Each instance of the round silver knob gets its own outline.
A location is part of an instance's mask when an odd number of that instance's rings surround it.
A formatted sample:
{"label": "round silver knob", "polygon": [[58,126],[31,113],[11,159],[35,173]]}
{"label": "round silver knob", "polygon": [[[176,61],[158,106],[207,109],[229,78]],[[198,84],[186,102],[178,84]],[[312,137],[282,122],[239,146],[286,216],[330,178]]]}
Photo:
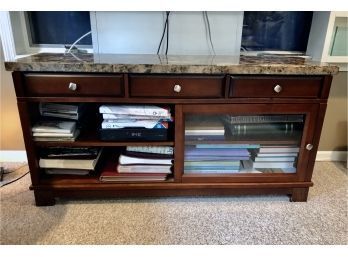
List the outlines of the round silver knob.
{"label": "round silver knob", "polygon": [[274,90],[276,93],[280,93],[282,91],[282,87],[280,85],[276,85],[274,88]]}
{"label": "round silver knob", "polygon": [[306,149],[310,151],[311,150],[313,149],[313,145],[311,144],[307,144],[306,147]]}
{"label": "round silver knob", "polygon": [[177,84],[173,86],[175,87],[173,88],[174,92],[180,93],[179,92],[181,91],[181,86]]}
{"label": "round silver knob", "polygon": [[70,89],[68,90],[75,91],[76,91],[77,87],[77,84],[72,82],[70,82],[68,88]]}

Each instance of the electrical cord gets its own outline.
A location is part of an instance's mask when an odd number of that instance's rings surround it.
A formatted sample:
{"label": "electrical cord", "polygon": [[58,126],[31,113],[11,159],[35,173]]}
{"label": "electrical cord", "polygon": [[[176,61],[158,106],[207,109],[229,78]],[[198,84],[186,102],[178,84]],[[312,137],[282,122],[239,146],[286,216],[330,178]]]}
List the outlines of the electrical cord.
{"label": "electrical cord", "polygon": [[[166,18],[163,30],[162,36],[158,47],[157,54],[158,55],[163,42],[164,36],[167,30],[167,28],[169,16],[170,11],[169,13],[167,10],[166,14]],[[168,42],[168,33],[167,35],[167,44]]]}
{"label": "electrical cord", "polygon": [[207,12],[208,11],[204,11],[203,14],[206,24],[208,32],[208,36],[212,50],[214,55],[216,55],[216,54],[212,40],[211,31],[209,19]]}
{"label": "electrical cord", "polygon": [[2,184],[1,187],[3,187],[13,183],[17,181],[25,176],[30,173],[29,171],[27,172],[21,176],[9,182]]}
{"label": "electrical cord", "polygon": [[93,32],[91,31],[88,32],[76,40],[70,47],[67,51],[66,53],[70,53],[70,52],[77,43],[81,40]]}
{"label": "electrical cord", "polygon": [[[1,185],[0,187],[4,187],[5,186],[13,183],[19,180],[31,172],[29,171],[19,177],[15,179]],[[24,165],[20,167],[13,171],[9,172],[5,172],[2,174],[9,174],[15,172],[24,167],[28,165]]]}
{"label": "electrical cord", "polygon": [[167,12],[167,37],[166,46],[166,50],[165,54],[166,56],[168,52],[169,40],[169,16],[170,12]]}
{"label": "electrical cord", "polygon": [[3,172],[3,174],[10,174],[17,171],[26,166],[28,165],[26,164],[23,165],[16,169],[8,172]]}

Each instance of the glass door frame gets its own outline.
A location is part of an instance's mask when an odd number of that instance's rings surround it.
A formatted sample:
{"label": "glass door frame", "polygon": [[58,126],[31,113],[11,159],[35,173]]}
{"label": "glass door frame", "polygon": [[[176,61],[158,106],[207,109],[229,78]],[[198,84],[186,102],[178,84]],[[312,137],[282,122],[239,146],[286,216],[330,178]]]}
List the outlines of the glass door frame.
{"label": "glass door frame", "polygon": [[[305,148],[307,144],[313,144],[314,135],[316,126],[316,120],[319,108],[319,104],[295,104],[284,103],[240,104],[188,104],[176,105],[175,114],[175,152],[174,173],[175,181],[179,182],[196,183],[234,183],[247,182],[251,183],[258,182],[268,183],[281,182],[292,182],[305,181],[307,168],[311,152]],[[268,173],[260,174],[256,173],[224,174],[184,174],[184,161],[185,141],[184,137],[185,123],[185,114],[214,115],[228,114],[237,115],[266,115],[276,114],[280,115],[295,114],[305,115],[305,119],[298,158],[296,173],[291,174],[285,173]]]}

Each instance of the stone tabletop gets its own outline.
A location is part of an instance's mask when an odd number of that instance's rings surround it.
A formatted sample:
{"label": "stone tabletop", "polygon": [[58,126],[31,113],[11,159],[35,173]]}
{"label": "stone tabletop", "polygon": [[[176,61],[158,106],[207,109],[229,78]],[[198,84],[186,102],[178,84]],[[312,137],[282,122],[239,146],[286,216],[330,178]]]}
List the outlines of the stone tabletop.
{"label": "stone tabletop", "polygon": [[338,71],[338,67],[330,64],[314,62],[305,58],[295,57],[253,56],[239,56],[185,55],[152,55],[136,54],[132,55],[124,54],[77,54],[42,53],[21,58],[13,61],[5,62],[5,66],[8,71],[60,72],[101,72],[124,73],[155,73],[194,74],[262,74],[301,75],[321,75],[336,74]]}

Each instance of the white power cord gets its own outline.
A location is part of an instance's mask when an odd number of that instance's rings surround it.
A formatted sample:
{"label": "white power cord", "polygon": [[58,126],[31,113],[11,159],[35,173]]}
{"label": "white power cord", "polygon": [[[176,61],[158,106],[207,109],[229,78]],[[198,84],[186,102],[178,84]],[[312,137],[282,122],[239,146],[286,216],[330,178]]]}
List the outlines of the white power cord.
{"label": "white power cord", "polygon": [[66,53],[70,53],[70,52],[75,45],[81,40],[93,32],[91,31],[88,32],[76,40],[70,47],[67,51]]}

